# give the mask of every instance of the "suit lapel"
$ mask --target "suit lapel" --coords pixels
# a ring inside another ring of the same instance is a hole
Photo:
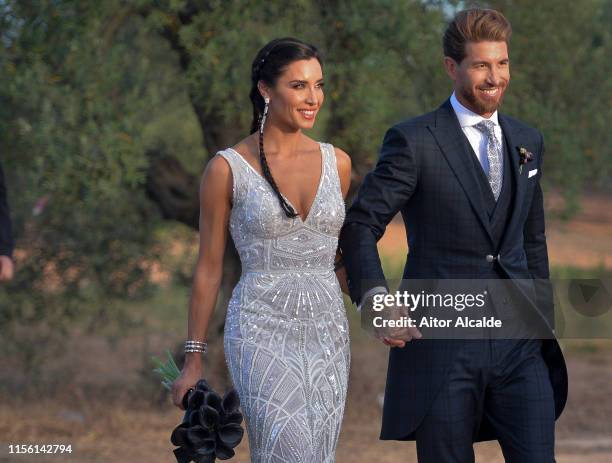
[[[501,247],[509,233],[516,225],[521,213],[525,191],[527,178],[527,174],[525,170],[521,173],[519,170],[519,160],[520,162],[519,149],[521,142],[520,131],[516,130],[510,120],[503,115],[499,113],[499,122],[506,142],[513,175],[513,180],[515,187],[515,201],[512,209],[510,221],[501,239]]]
[[[463,133],[449,99],[436,111],[436,121],[435,126],[428,126],[431,131],[448,163],[459,181],[474,211],[492,243],[493,241],[489,220],[474,168],[473,160],[469,157],[474,156],[466,149]]]

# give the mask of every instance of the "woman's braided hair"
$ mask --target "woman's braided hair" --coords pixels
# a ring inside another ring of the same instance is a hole
[[[263,131],[265,101],[258,88],[259,81],[263,81],[267,86],[272,87],[288,65],[296,61],[316,58],[322,65],[322,60],[316,47],[294,38],[280,38],[271,41],[259,51],[253,62],[251,75],[252,85],[250,93],[250,97],[253,107],[253,117],[250,134],[259,131],[259,153],[261,166],[264,177],[271,186],[275,193],[285,214],[290,218],[298,217],[297,213],[281,193],[272,175],[264,152]]]

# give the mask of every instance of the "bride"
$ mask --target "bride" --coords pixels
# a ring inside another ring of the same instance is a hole
[[[246,419],[252,462],[301,462],[316,463],[333,462],[345,404],[350,359],[348,326],[341,291],[347,282],[338,266],[337,243],[345,212],[344,202],[350,183],[351,162],[348,154],[329,144],[315,141],[304,134],[302,130],[312,128],[324,99],[321,59],[315,47],[292,38],[275,39],[260,50],[252,64],[252,87],[250,95],[254,113],[251,135],[212,158],[201,179],[200,248],[190,304],[185,366],[173,386],[173,402],[180,407],[183,395],[202,376],[201,353],[206,350],[206,335],[220,284],[224,249],[229,230],[241,260],[242,274],[228,305],[224,339],[226,361]]]

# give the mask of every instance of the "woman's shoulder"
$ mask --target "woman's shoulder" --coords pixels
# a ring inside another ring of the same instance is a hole
[[[350,156],[342,149],[338,147],[331,144],[326,144],[331,148],[331,152],[334,153],[337,169],[338,175],[340,179],[342,185],[343,193],[345,194],[350,184],[350,180],[352,171],[352,164]]]
[[[330,143],[323,142],[317,141],[309,137],[306,137],[313,148],[311,149],[318,149],[319,145],[328,146],[335,155],[338,165],[347,165],[350,169],[351,161],[350,156],[346,152],[340,148]]]
[[[351,159],[349,155],[342,149],[336,146],[329,144],[333,149],[336,158],[336,162],[340,173],[348,171],[349,173],[351,169]]]
[[[344,150],[339,147],[331,145],[333,146],[336,157],[338,163],[347,163],[350,165],[351,161],[350,156]]]
[[[209,159],[203,172],[200,179],[200,198],[210,195],[220,198],[223,196],[229,199],[231,194],[233,181],[232,166],[231,161],[218,152],[216,155]]]
[[[236,143],[236,144],[225,149],[223,152],[227,153],[228,152],[234,155],[240,156],[244,160],[252,164],[257,157],[257,152],[258,150],[254,135],[249,135]]]
[[[208,163],[213,166],[225,164],[235,168],[237,167],[236,162],[239,166],[241,160],[249,163],[254,156],[252,153],[252,146],[251,148],[252,141],[248,137],[239,141],[235,144],[226,148],[218,150]]]
[[[228,150],[222,150],[224,151],[219,151],[216,155],[209,159],[204,170],[203,177],[227,176],[231,174],[231,169],[230,162],[224,154]]]

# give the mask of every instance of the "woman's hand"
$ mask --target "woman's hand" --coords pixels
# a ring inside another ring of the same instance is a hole
[[[190,388],[194,388],[196,383],[202,376],[202,365],[195,362],[190,363],[186,362],[178,378],[173,383],[171,392],[173,404],[182,410],[185,409],[182,402],[184,396]]]

